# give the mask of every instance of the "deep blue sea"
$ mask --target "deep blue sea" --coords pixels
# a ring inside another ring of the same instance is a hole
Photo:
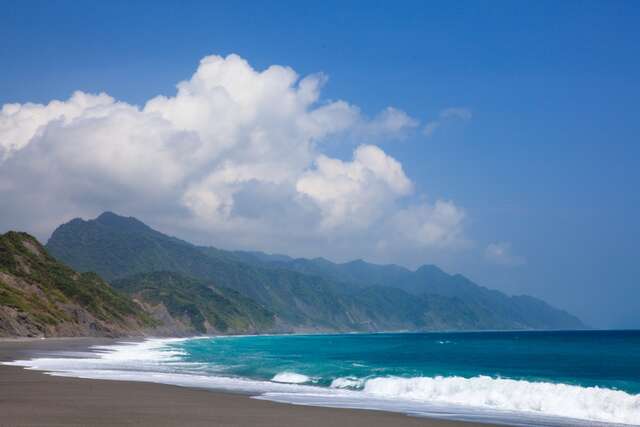
[[[82,377],[150,381],[251,393],[263,399],[299,404],[391,410],[419,415],[523,425],[598,425],[623,424],[640,425],[640,331],[555,331],[549,332],[394,333],[364,334],[251,336],[235,336],[149,341],[96,348],[95,353],[41,358],[16,363],[61,374]]]

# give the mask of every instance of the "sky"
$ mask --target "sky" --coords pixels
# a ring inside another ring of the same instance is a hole
[[[640,3],[631,1],[503,2],[499,1],[415,2],[163,2],[0,1],[0,231],[19,229],[33,233],[44,243],[56,226],[75,217],[92,218],[106,210],[136,217],[160,230],[197,243],[232,249],[250,249],[343,261],[360,258],[379,263],[396,263],[412,268],[434,263],[449,272],[463,274],[480,284],[512,294],[532,294],[573,313],[596,328],[640,328],[639,195]]]

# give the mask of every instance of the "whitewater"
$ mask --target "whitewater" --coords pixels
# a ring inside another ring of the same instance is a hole
[[[444,352],[453,360],[446,369],[440,366],[436,348],[459,342],[464,342],[461,352],[473,347],[481,356],[480,346],[491,353],[496,336],[478,346],[478,336],[453,335],[447,342],[427,334],[425,338],[418,335],[377,334],[352,338],[340,336],[213,337],[190,339],[151,339],[140,342],[124,342],[107,346],[96,346],[86,353],[62,353],[6,363],[11,365],[45,371],[53,375],[84,378],[150,382],[246,393],[256,398],[294,404],[395,411],[412,415],[528,426],[591,426],[640,425],[640,398],[633,380],[620,381],[617,375],[614,382],[600,374],[599,385],[586,385],[573,378],[573,384],[546,380],[534,369],[536,377],[530,379],[501,377],[496,375],[472,375],[483,367],[461,371],[451,350]],[[482,356],[467,357],[469,364],[482,365]],[[536,336],[537,343],[527,345],[534,354],[541,337]],[[590,367],[585,378],[596,377],[596,371]],[[510,369],[499,369],[505,372],[517,372],[513,362]],[[512,347],[506,357],[521,353]],[[520,346],[526,334],[513,340]],[[626,390],[602,385],[626,385]],[[414,354],[418,348],[430,354]],[[506,347],[501,337],[498,344]],[[560,354],[553,348],[554,358]],[[410,353],[416,360],[407,360]],[[447,371],[450,375],[434,374]]]

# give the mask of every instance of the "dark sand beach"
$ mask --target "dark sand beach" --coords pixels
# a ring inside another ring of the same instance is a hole
[[[253,399],[248,396],[150,383],[96,380],[56,377],[18,367],[0,365],[0,426],[99,426],[116,425],[156,426],[300,426],[310,427],[331,426],[383,426],[472,427],[478,424],[411,417],[394,413],[375,411],[323,408],[282,404]],[[34,355],[59,351],[84,351],[91,345],[113,343],[108,339],[82,339],[8,340],[0,341],[0,362],[28,358]]]

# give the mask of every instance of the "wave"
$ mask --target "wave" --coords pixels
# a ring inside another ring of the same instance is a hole
[[[313,380],[311,378],[305,375],[293,372],[282,372],[275,375],[271,380],[271,381],[279,383],[300,384],[310,382]]]
[[[150,339],[139,342],[123,342],[112,345],[101,346],[97,345],[92,347],[93,351],[97,354],[99,358],[108,361],[116,361],[139,362],[143,361],[164,362],[180,361],[182,357],[186,355],[185,351],[173,347],[169,347],[168,344],[176,343],[186,341],[186,338],[167,338],[165,339]]]
[[[364,384],[366,380],[354,377],[340,377],[332,380],[330,387],[334,389],[360,389]]]
[[[409,400],[423,402],[437,402],[510,411],[521,411],[581,419],[608,422],[631,424],[640,424],[640,395],[632,395],[622,391],[596,387],[584,387],[572,385],[507,379],[499,379],[483,376],[469,378],[455,377],[375,378],[365,381],[362,391],[367,394],[381,398]]]
[[[93,354],[71,354],[67,357],[45,357],[5,363],[49,372],[55,375],[85,378],[153,382],[193,387],[245,392],[266,400],[308,405],[376,409],[447,418],[488,422],[504,422],[514,425],[588,426],[618,424],[640,425],[640,396],[613,389],[479,376],[471,378],[455,377],[340,377],[332,379],[330,387],[310,385],[319,380],[297,372],[283,371],[266,381],[224,376],[224,367],[186,362],[184,351],[173,345],[182,339],[153,339],[142,342],[127,342],[114,345],[93,347]]]
[[[91,347],[93,353],[57,352],[54,357],[44,357],[0,363],[6,365],[23,367],[27,369],[44,371],[50,375],[91,379],[98,379],[160,383],[182,386],[241,392],[250,394],[271,392],[286,393],[317,392],[318,387],[296,384],[289,384],[215,375],[216,369],[208,363],[205,370],[201,364],[186,362],[183,359],[185,352],[170,345],[187,339],[179,338],[175,339],[151,339],[141,342],[123,342],[113,345]]]

